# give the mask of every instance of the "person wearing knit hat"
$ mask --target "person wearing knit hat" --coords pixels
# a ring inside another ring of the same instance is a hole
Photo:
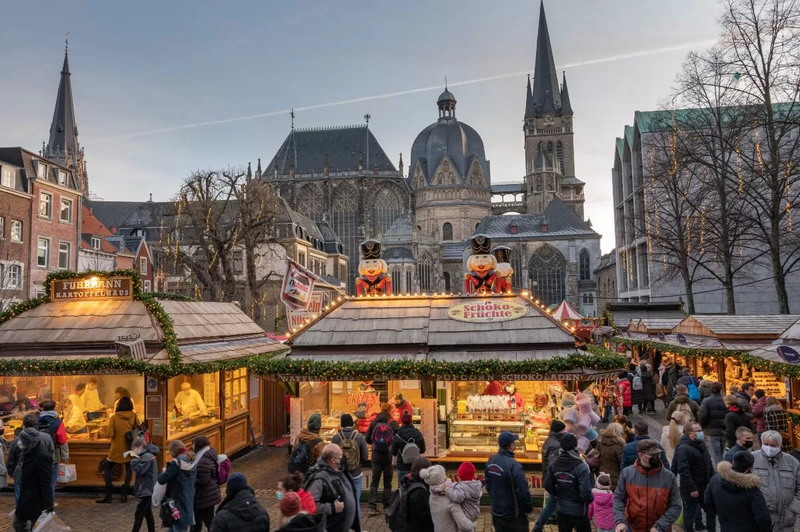
[[[587,511],[589,504],[593,501],[591,476],[589,467],[584,461],[577,450],[578,440],[574,434],[566,433],[561,437],[561,449],[556,459],[550,464],[545,474],[544,487],[551,496],[557,498],[558,512],[558,522],[560,530],[570,530],[574,528],[579,531],[590,531],[591,525]]]
[[[541,453],[542,459],[542,471],[546,474],[549,465],[558,455],[561,445],[561,441],[562,437],[566,431],[566,425],[562,420],[555,419],[550,422],[550,431],[548,437],[543,444]],[[551,518],[556,510],[556,500],[553,496],[548,496],[545,504],[533,528],[534,532],[541,532],[546,524]]]
[[[401,418],[402,424],[396,432],[393,439],[392,450],[392,455],[396,457],[396,467],[398,479],[398,486],[401,479],[409,473],[414,460],[426,452],[426,443],[422,434],[413,424],[413,419],[411,411],[406,410],[402,412]]]
[[[464,462],[459,467],[457,471],[458,482],[452,486],[452,488],[445,491],[446,496],[453,502],[461,505],[461,508],[467,518],[472,522],[476,522],[480,513],[480,499],[483,489],[483,483],[479,480],[475,480],[476,468],[471,462]]]
[[[279,503],[279,509],[281,514],[286,517],[290,518],[300,513],[301,511],[301,503],[300,498],[296,492],[286,492]],[[283,525],[279,520],[279,527]]]
[[[346,463],[346,469],[353,481],[356,501],[360,501],[362,491],[363,477],[363,464],[367,462],[368,458],[368,448],[365,437],[354,428],[354,420],[350,414],[344,413],[340,419],[341,431],[334,435],[332,439],[332,443],[339,445],[343,453],[343,458]],[[357,522],[361,521],[361,514],[360,503],[356,507]]]
[[[611,478],[609,474],[605,473],[600,473],[597,478],[594,489],[592,490],[593,500],[589,508],[589,518],[593,520],[598,532],[612,531],[615,527],[615,519],[613,509],[614,494],[611,490]]]
[[[742,532],[746,531],[761,532],[771,532],[773,528],[773,521],[763,493],[761,489],[761,479],[753,471],[755,458],[750,452],[740,451],[734,455],[732,462],[722,461],[717,465],[717,474],[712,477],[705,493],[705,501],[708,511],[716,513],[722,531]],[[794,530],[779,526],[773,530]],[[775,519],[777,527],[780,518]]]
[[[430,488],[430,496],[429,500],[430,512],[435,532],[446,532],[473,531],[476,524],[467,518],[461,505],[450,500],[446,494],[452,490],[453,483],[448,480],[444,468],[440,465],[434,465],[420,471],[419,475]]]
[[[570,433],[565,433],[561,439],[561,447],[562,451],[566,452],[574,450],[577,448],[578,442],[577,438],[574,434]]]
[[[270,520],[267,510],[256,500],[254,490],[249,487],[245,475],[241,473],[234,473],[228,479],[226,497],[220,504],[211,527],[215,532],[242,532],[248,530],[269,530]],[[297,501],[299,507],[299,497]]]
[[[446,472],[443,466],[437,464],[420,471],[420,477],[430,486],[437,486],[445,483],[447,480]]]
[[[475,479],[476,467],[470,462],[463,462],[459,467],[457,471],[458,481],[471,481]]]
[[[320,436],[322,421],[320,414],[314,413],[308,417],[307,426],[301,429],[291,449],[295,449],[300,445],[304,445],[309,447],[307,454],[307,461],[306,468],[302,468],[299,464],[293,464],[290,457],[289,472],[297,470],[304,471],[313,466],[319,457],[325,445],[324,441]]]

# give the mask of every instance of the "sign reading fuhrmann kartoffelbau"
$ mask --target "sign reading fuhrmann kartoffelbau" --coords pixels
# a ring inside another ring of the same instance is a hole
[[[132,300],[133,294],[132,279],[128,277],[110,277],[106,278],[93,277],[82,279],[52,280],[51,285],[51,301],[77,300]]]

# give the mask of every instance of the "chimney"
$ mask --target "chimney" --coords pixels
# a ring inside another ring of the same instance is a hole
[[[117,234],[118,229],[117,226],[112,226],[110,229],[112,233],[113,234]]]
[[[541,227],[541,232],[545,233],[548,232],[548,225],[546,221],[543,221]]]

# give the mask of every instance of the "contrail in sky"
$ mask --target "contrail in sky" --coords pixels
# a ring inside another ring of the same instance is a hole
[[[91,140],[95,143],[113,140],[140,137],[180,130],[232,123],[288,114],[292,109],[285,109],[274,111],[231,118],[178,125],[134,133]],[[712,45],[716,41],[710,40],[657,48],[572,63],[558,66],[559,69],[566,69],[654,55]],[[436,90],[440,90],[442,86],[438,85],[362,97],[301,107],[295,107],[294,111],[299,112],[395,97]],[[521,71],[450,83],[447,85],[453,87],[473,84],[526,75],[531,71]]]

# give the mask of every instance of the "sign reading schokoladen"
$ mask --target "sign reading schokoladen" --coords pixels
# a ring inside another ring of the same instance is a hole
[[[104,278],[92,277],[85,279],[75,279],[55,280],[51,281],[51,301],[57,301],[78,300],[82,301],[97,300],[133,300],[133,283],[131,277],[112,277]]]

